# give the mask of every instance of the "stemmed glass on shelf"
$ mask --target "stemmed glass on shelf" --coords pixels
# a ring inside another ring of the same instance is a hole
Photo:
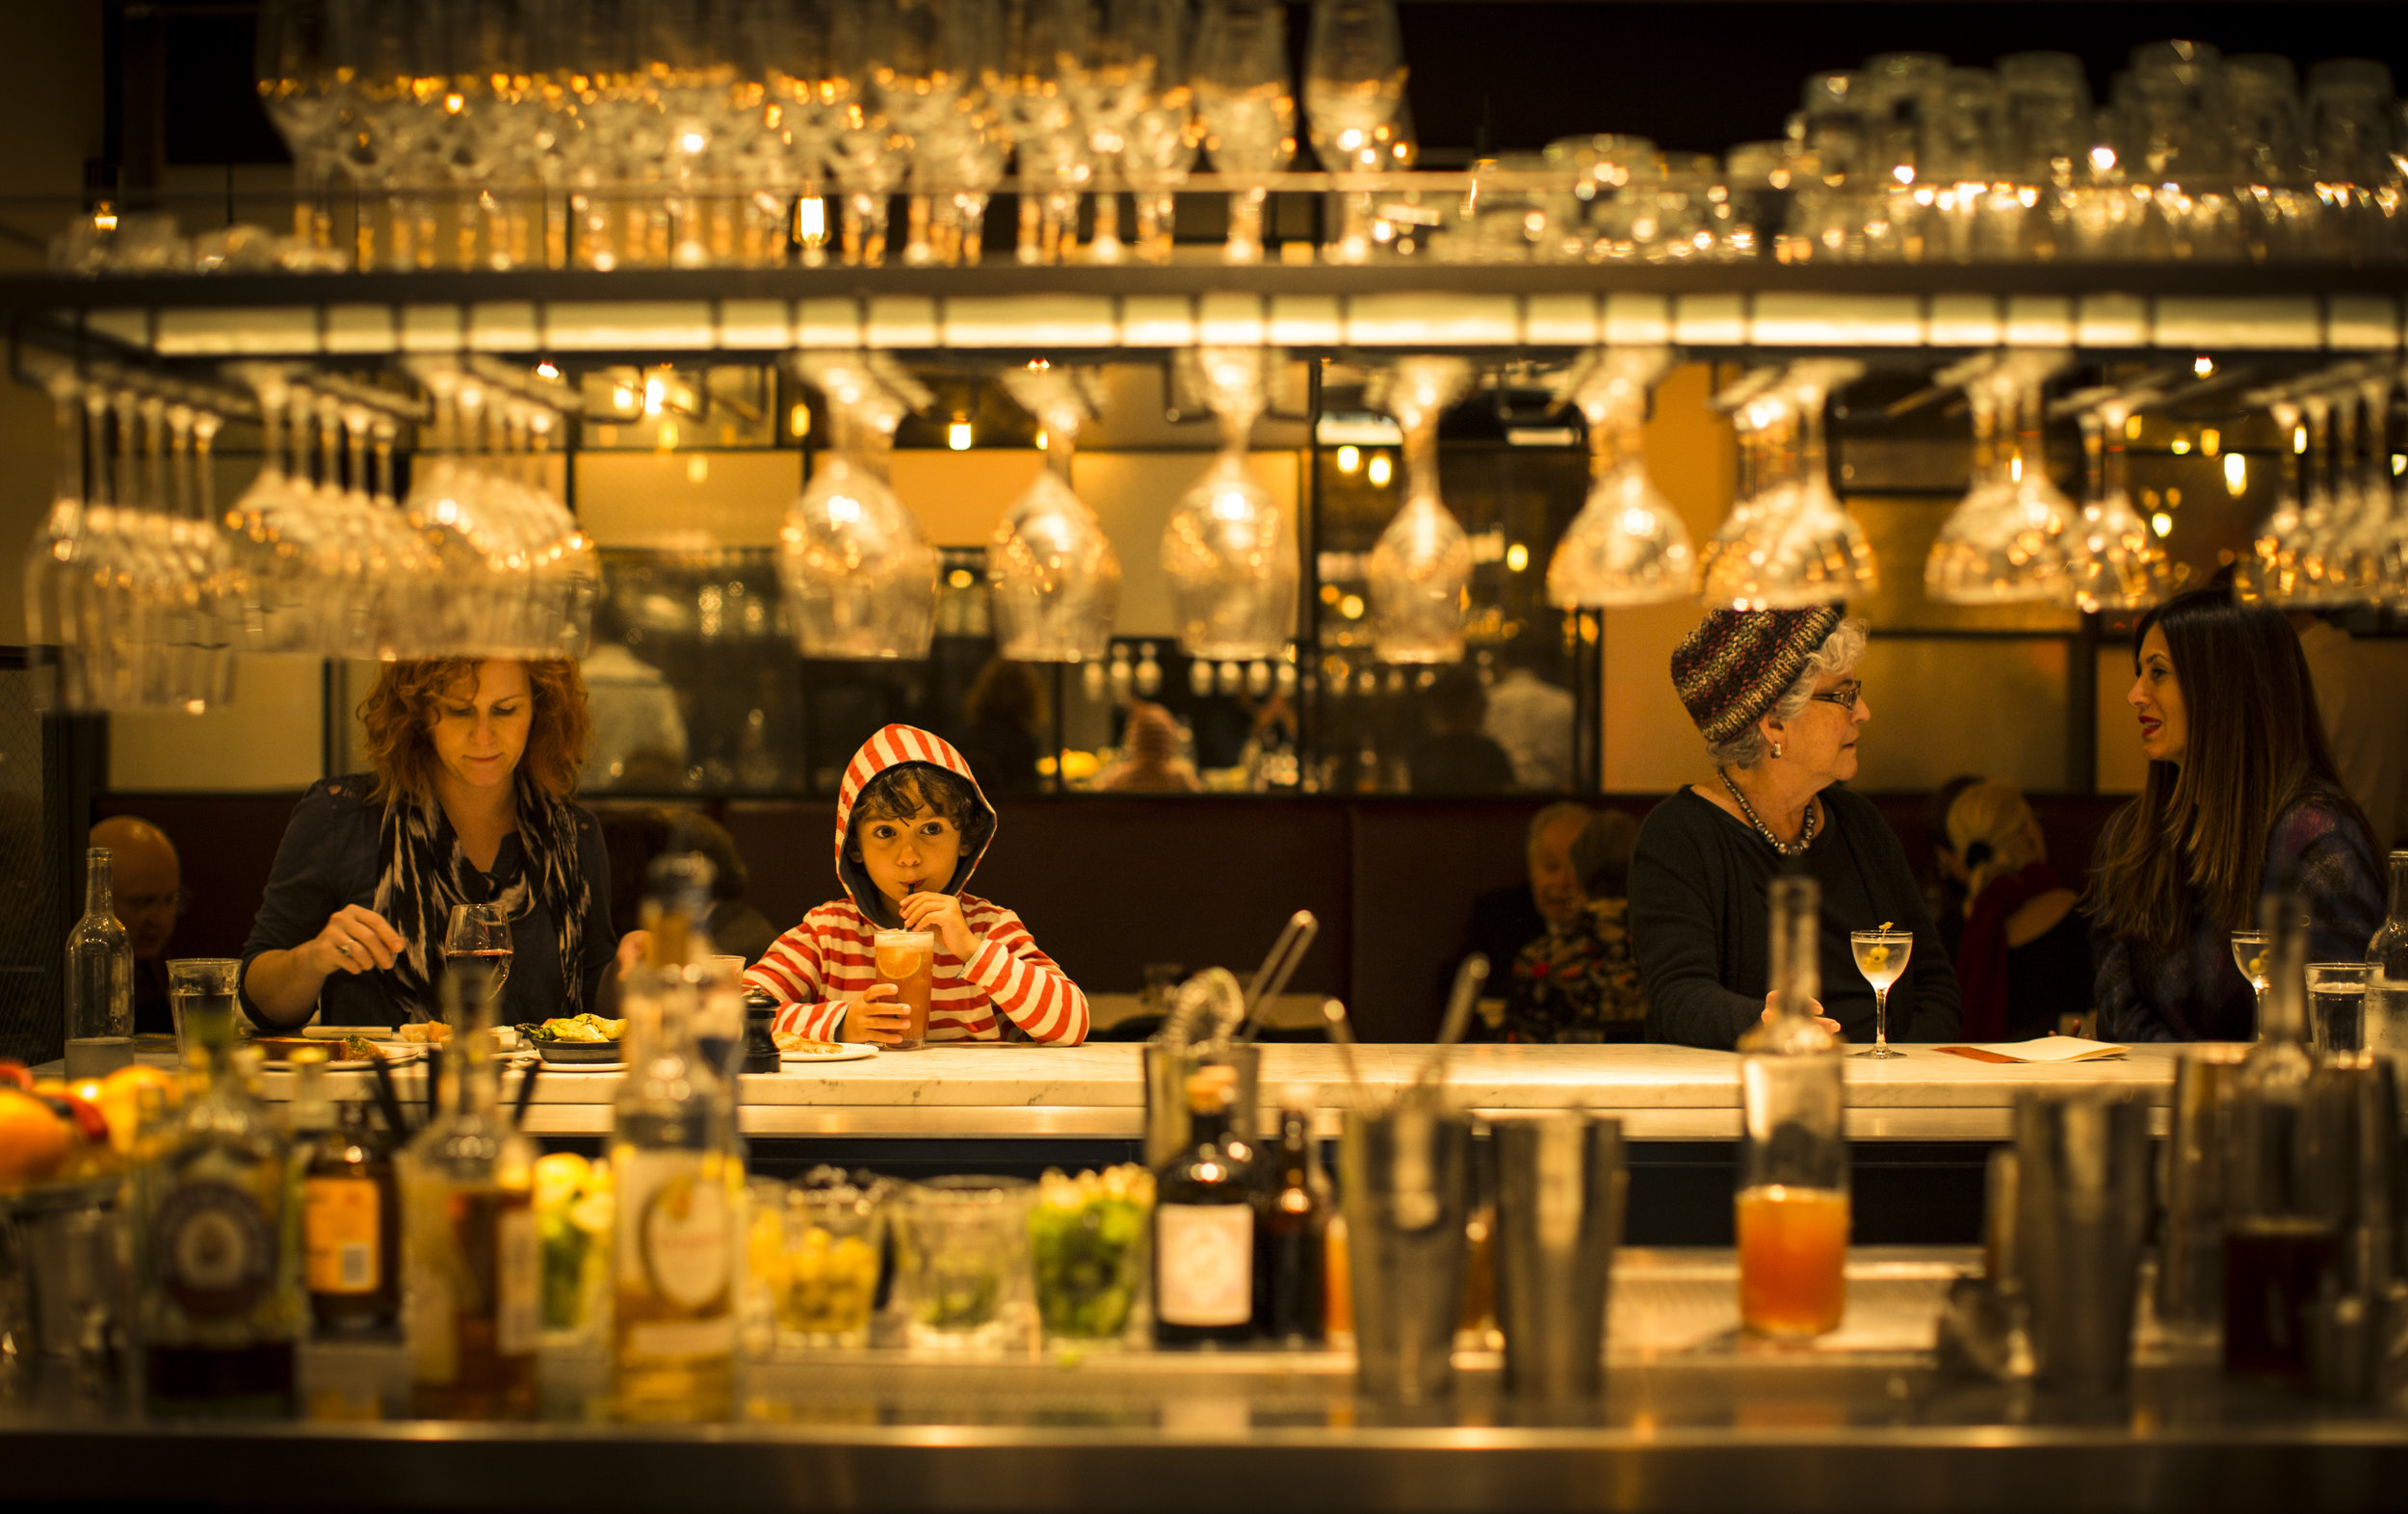
[[[1387,168],[1386,138],[1403,106],[1406,72],[1392,0],[1318,0],[1311,20],[1305,64],[1304,103],[1313,146],[1325,171],[1342,177]],[[1332,263],[1358,264],[1369,260],[1373,247],[1372,194],[1339,185],[1341,219],[1336,240],[1323,251]]]
[[[1851,951],[1858,968],[1874,989],[1876,997],[1875,1044],[1871,1048],[1854,1056],[1867,1058],[1893,1058],[1905,1055],[1891,1047],[1887,1040],[1887,1002],[1890,992],[1908,966],[1914,939],[1912,932],[1885,927],[1850,932]]]
[[[1288,73],[1284,4],[1277,0],[1205,0],[1191,59],[1191,75],[1196,112],[1215,169],[1224,176],[1264,180],[1287,168],[1296,148],[1296,103]],[[1264,223],[1268,188],[1256,183],[1231,192],[1223,262],[1253,265],[1264,260]]]

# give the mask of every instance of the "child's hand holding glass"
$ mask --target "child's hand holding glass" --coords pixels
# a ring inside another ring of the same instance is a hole
[[[839,1036],[840,1040],[885,1045],[899,1045],[907,1038],[911,1019],[910,1007],[899,1000],[897,986],[890,982],[877,982],[850,1001]]]

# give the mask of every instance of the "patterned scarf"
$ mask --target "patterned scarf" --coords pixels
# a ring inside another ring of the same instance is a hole
[[[406,948],[392,969],[403,1002],[429,1017],[435,1017],[442,946],[453,906],[480,901],[470,885],[480,875],[444,821],[439,805],[432,796],[416,802],[398,796],[386,803],[379,834],[379,879],[372,907],[405,937]],[[579,861],[578,826],[572,805],[521,789],[517,799],[524,862],[515,878],[489,897],[514,924],[540,904],[556,924],[566,1015],[584,1012],[583,950],[590,900]]]

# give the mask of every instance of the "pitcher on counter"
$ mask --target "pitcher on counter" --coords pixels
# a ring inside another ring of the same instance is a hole
[[[780,1001],[773,1028],[782,1036],[903,1046],[955,1040],[1025,1039],[1060,1045],[1079,1044],[1087,1034],[1090,1011],[1085,995],[1040,949],[1013,911],[961,891],[996,832],[997,817],[961,755],[944,740],[918,728],[896,724],[877,732],[854,754],[839,789],[835,843],[836,871],[847,896],[813,909],[746,974],[745,983]],[[932,955],[932,970],[915,969]]]

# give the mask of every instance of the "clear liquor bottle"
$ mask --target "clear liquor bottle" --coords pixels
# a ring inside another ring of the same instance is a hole
[[[1244,1344],[1255,1334],[1255,1170],[1248,1146],[1231,1138],[1228,1126],[1238,1088],[1235,1068],[1206,1065],[1190,1075],[1185,1087],[1192,1125],[1189,1145],[1157,1169],[1157,1199],[1154,1217],[1155,1341],[1161,1347]]]
[[[1836,1038],[1820,1026],[1813,1009],[1819,991],[1819,888],[1811,877],[1776,877],[1769,888],[1771,977],[1775,1012],[1741,1037],[1742,1124],[1736,1206],[1741,1322],[1753,1333],[1778,1338],[1806,1339],[1836,1329],[1845,1307],[1845,1263],[1850,1225],[1848,1156],[1845,1138],[1844,1060]]]
[[[278,1125],[258,1103],[234,1066],[232,1013],[195,1005],[185,1010],[192,1085],[183,1108],[145,1142],[132,1183],[138,1336],[143,1349],[144,1396],[153,1412],[204,1416],[290,1415],[295,1407],[295,1346],[303,1315],[296,1256],[290,1145]]]
[[[694,1034],[709,977],[708,944],[694,929],[709,874],[666,857],[653,872],[648,955],[621,986],[632,1061],[616,1099],[610,1153],[615,1191],[614,1291],[611,1353],[613,1408],[622,1420],[683,1422],[723,1419],[732,1411],[741,1282],[744,1158],[736,1135],[733,1092],[720,1060],[704,1055]]]
[[[132,1060],[132,955],[128,932],[113,914],[112,855],[107,848],[90,848],[87,853],[87,910],[71,929],[65,944],[65,1075],[70,1082],[103,1076]]]
[[[2338,1220],[2322,1204],[2314,1137],[2303,1128],[2314,1058],[2306,1044],[2307,914],[2296,896],[2269,894],[2260,906],[2269,960],[2259,1039],[2249,1051],[2236,1079],[2226,1185],[2224,1253],[2224,1367],[2229,1373],[2301,1382],[2308,1371],[2307,1317],[2336,1254]]]
[[[461,961],[447,968],[440,990],[455,1037],[440,1051],[440,1112],[411,1140],[400,1163],[406,1232],[405,1269],[416,1410],[426,1417],[467,1419],[526,1418],[537,1407],[540,1261],[531,1182],[537,1147],[499,1111],[500,1067],[489,1054],[493,991],[485,969]]]
[[[400,1244],[401,1208],[398,1179],[385,1135],[369,1123],[367,1105],[353,1101],[337,1107],[327,1086],[327,1053],[322,1048],[301,1048],[292,1057],[298,1085],[290,1109],[301,1199],[303,1282],[313,1332],[318,1338],[390,1339],[398,1330],[401,1313]]]

